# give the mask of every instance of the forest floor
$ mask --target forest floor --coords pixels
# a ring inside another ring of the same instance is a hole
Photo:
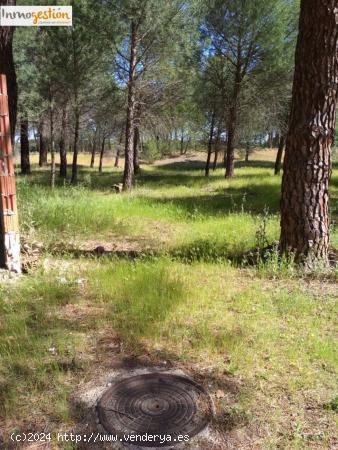
[[[89,156],[81,156],[79,186],[60,185],[52,192],[48,186],[49,171],[33,165],[32,175],[18,178],[19,213],[26,252],[38,255],[35,264],[27,263],[28,274],[0,286],[0,448],[73,449],[72,444],[19,444],[15,447],[10,438],[11,432],[64,432],[73,430],[80,418],[71,406],[71,398],[76,389],[120,363],[133,362],[142,365],[162,365],[181,369],[191,374],[208,389],[214,400],[219,423],[223,424],[224,449],[333,449],[338,447],[336,428],[338,402],[337,393],[337,269],[329,272],[319,270],[312,274],[301,273],[288,261],[280,261],[274,252],[252,265],[246,253],[253,248],[262,248],[278,240],[279,228],[278,206],[281,178],[273,175],[274,151],[260,151],[253,154],[251,162],[237,161],[235,179],[224,180],[223,169],[219,168],[206,179],[203,173],[205,154],[193,154],[143,166],[134,191],[129,194],[115,194],[111,186],[121,179],[121,169],[112,169],[112,158],[107,158],[103,174],[87,167]],[[338,219],[338,167],[336,162],[331,184],[331,212],[334,224]],[[338,228],[332,227],[332,246],[338,249]]]

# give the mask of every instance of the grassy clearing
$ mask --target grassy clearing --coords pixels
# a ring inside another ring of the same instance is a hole
[[[206,382],[213,396],[218,389],[225,394],[215,398],[217,412],[231,418],[234,425],[225,435],[234,448],[290,449],[336,448],[335,433],[337,358],[337,274],[303,278],[288,261],[280,262],[272,257],[257,267],[239,267],[229,261],[233,257],[250,249],[262,241],[270,243],[278,238],[279,177],[273,177],[269,154],[266,161],[253,161],[249,167],[239,165],[236,178],[230,182],[223,179],[223,171],[217,171],[207,180],[203,179],[201,163],[195,160],[185,163],[181,161],[165,166],[149,166],[144,169],[134,193],[127,195],[114,195],[109,188],[120,174],[108,167],[102,176],[86,169],[81,172],[81,185],[75,188],[60,186],[52,193],[45,185],[48,175],[42,170],[27,178],[19,178],[19,197],[22,227],[27,236],[44,242],[49,248],[39,269],[17,282],[0,288],[0,416],[5,445],[10,431],[48,428],[54,431],[72,429],[77,419],[70,410],[69,397],[80,381],[92,380],[97,370],[107,370],[112,360],[132,356],[185,368]],[[140,257],[132,260],[108,254],[100,258],[75,257],[66,253],[62,259],[52,251],[54,243],[62,241],[70,245],[86,242],[134,246]],[[337,219],[338,173],[336,168],[332,183],[332,215]],[[227,390],[230,383],[236,386],[236,395]],[[333,242],[337,247],[338,233],[333,229]],[[155,255],[149,255],[149,245]]]

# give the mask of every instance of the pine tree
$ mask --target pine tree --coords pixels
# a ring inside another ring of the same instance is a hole
[[[338,34],[337,0],[302,0],[299,27],[299,34],[296,53],[295,70],[290,124],[287,138],[282,187],[281,216],[281,233],[280,246],[283,253],[293,253],[297,261],[311,267],[317,259],[328,264],[329,236],[329,196],[328,187],[331,171],[331,147],[335,133],[338,66],[337,48]]]

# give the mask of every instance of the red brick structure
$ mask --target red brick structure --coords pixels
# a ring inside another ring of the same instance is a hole
[[[0,194],[1,198],[0,203],[0,267],[19,273],[21,272],[20,255],[20,242],[18,218],[15,179],[9,115],[6,76],[0,73]]]

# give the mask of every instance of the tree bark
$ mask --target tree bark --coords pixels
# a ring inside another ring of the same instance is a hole
[[[183,155],[184,151],[184,129],[182,128],[181,132],[180,147],[180,154]]]
[[[135,175],[139,173],[140,169],[139,160],[139,149],[140,141],[139,130],[139,126],[137,125],[134,130],[134,171]]]
[[[67,155],[65,137],[66,124],[66,120],[67,112],[66,114],[66,109],[65,107],[62,111],[61,125],[60,136],[59,144],[60,158],[60,177],[66,179],[67,175]]]
[[[105,148],[105,142],[106,138],[104,137],[103,137],[101,145],[100,157],[99,164],[99,173],[102,173],[103,163],[103,159]]]
[[[14,144],[17,115],[17,111],[18,91],[16,74],[13,53],[13,36],[15,28],[13,27],[0,27],[0,73],[5,74],[7,81],[8,98],[9,106],[9,113],[12,144]],[[16,0],[0,0],[0,6],[16,6]]]
[[[134,147],[134,129],[135,107],[135,96],[136,90],[135,81],[137,57],[137,23],[133,20],[131,24],[130,47],[129,73],[128,88],[128,101],[127,112],[126,131],[125,154],[125,159],[123,183],[123,190],[127,191],[131,190],[134,179],[134,157],[133,153]]]
[[[92,142],[91,157],[90,168],[93,168],[95,163],[96,144],[97,136],[97,128],[94,133]]]
[[[276,157],[274,173],[277,175],[279,174],[282,166],[282,158],[285,145],[285,136],[282,135],[279,142],[278,149]]]
[[[73,152],[72,171],[71,184],[76,184],[77,182],[78,168],[77,162],[78,156],[78,146],[79,130],[80,116],[77,108],[76,107],[75,114],[75,118],[74,135],[73,148]]]
[[[223,155],[223,166],[226,170],[227,157],[227,153],[228,137],[228,130],[226,130],[225,147]]]
[[[245,162],[249,162],[250,149],[250,145],[247,141],[245,148]]]
[[[55,159],[54,136],[54,112],[52,104],[52,98],[50,93],[50,140],[51,160],[51,177],[50,181],[52,190],[55,186],[55,174],[56,170]]]
[[[226,167],[225,178],[232,178],[234,174],[234,159],[235,161],[234,147],[236,127],[237,115],[237,107],[235,106],[230,109],[229,114],[230,116],[228,128],[227,150],[226,151]]]
[[[287,137],[282,185],[281,214],[281,230],[280,247],[283,254],[293,254],[297,262],[311,268],[319,260],[328,264],[329,234],[329,197],[328,188],[331,171],[331,146],[334,138],[336,119],[336,108],[338,69],[337,47],[338,41],[338,29],[337,0],[302,0],[296,53],[292,105],[288,136]]]
[[[25,117],[21,120],[20,135],[21,159],[21,174],[25,175],[30,174],[30,159],[29,144],[28,125],[28,121]]]
[[[42,119],[39,124],[38,132],[39,134],[39,166],[42,167],[46,165],[47,165],[47,152],[46,137],[44,133],[44,124]]]
[[[212,144],[214,132],[215,112],[216,111],[213,111],[211,119],[210,127],[210,131],[208,143],[208,148],[207,159],[205,169],[205,176],[207,177],[209,176],[210,166],[211,157],[212,151]]]
[[[215,151],[213,165],[213,171],[215,171],[217,167],[218,157],[220,149],[221,130],[221,121],[218,125],[216,140],[215,145]]]
[[[241,47],[239,43],[238,52],[238,60],[234,80],[232,103],[229,112],[228,134],[227,139],[226,162],[226,167],[225,178],[232,178],[234,174],[235,147],[235,141],[237,129],[238,103],[243,75],[242,74],[242,64],[240,59],[241,51]]]
[[[218,145],[215,149],[214,159],[213,164],[213,170],[214,172],[217,168],[218,160],[219,148]]]

